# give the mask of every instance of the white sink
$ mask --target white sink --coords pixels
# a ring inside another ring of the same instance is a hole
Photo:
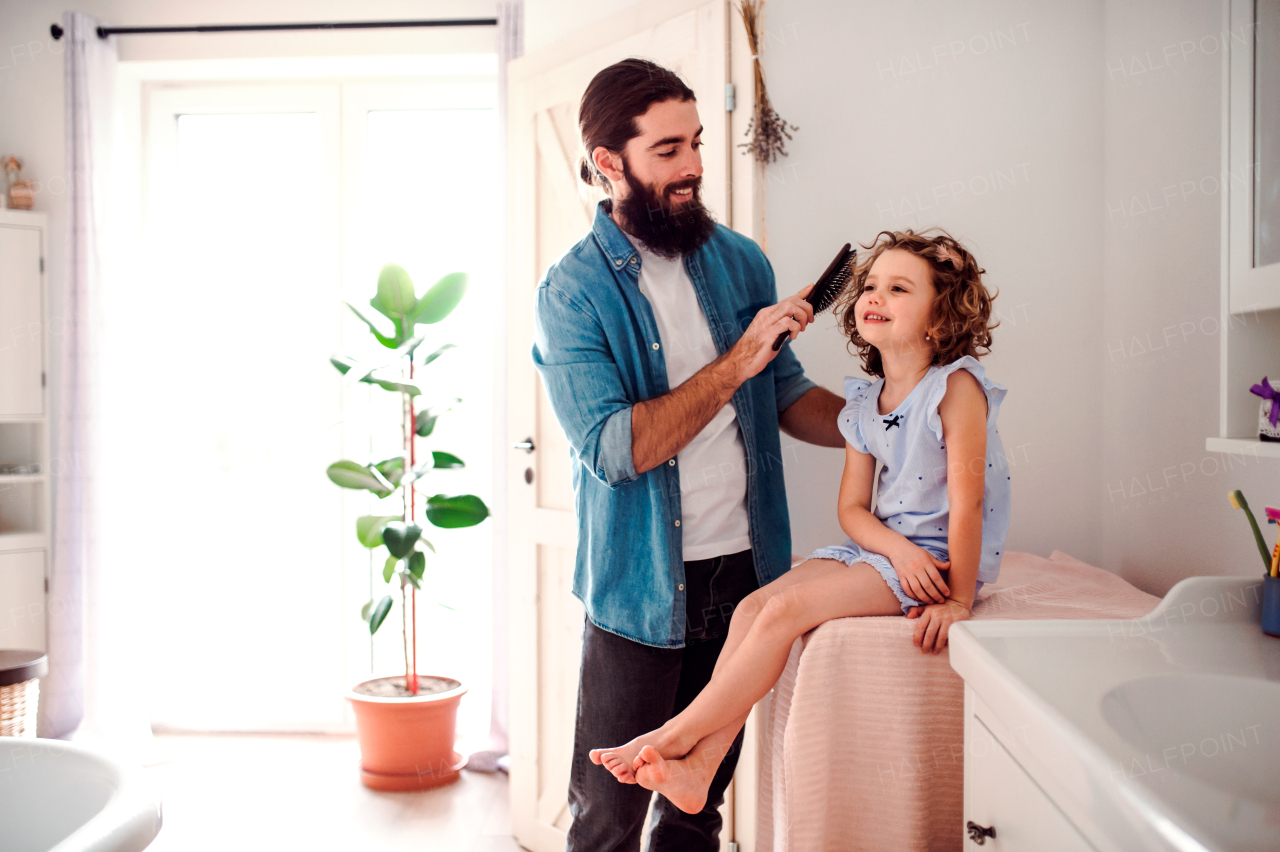
[[[159,797],[140,771],[124,767],[98,752],[60,740],[0,737],[0,847],[6,852],[140,852],[156,837],[161,825],[161,806]]]
[[[1177,771],[1238,799],[1280,806],[1280,738],[1276,738],[1275,716],[1280,715],[1280,684],[1263,680],[1228,675],[1180,673],[1149,676],[1123,683],[1104,694],[1101,704],[1103,719],[1128,743],[1143,752],[1151,763],[1158,761],[1177,766]],[[1280,847],[1280,825],[1276,825],[1276,845]]]
[[[1259,625],[1261,582],[1246,577],[1197,577],[1179,582],[1149,616],[1131,620],[968,621],[954,627],[950,637],[950,663],[973,691],[979,714],[1013,757],[1074,826],[1099,852],[1203,852],[1255,852],[1280,850],[1280,639],[1262,634]]]

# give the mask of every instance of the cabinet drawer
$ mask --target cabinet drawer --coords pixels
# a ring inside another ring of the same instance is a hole
[[[0,553],[0,648],[16,648],[46,651],[45,624],[45,550]]]
[[[967,826],[970,821],[983,827],[994,828],[996,837],[984,837],[983,849],[1034,852],[1095,852],[1092,847],[1014,759],[977,716],[969,714],[965,721],[964,795],[965,849],[976,849],[978,844],[969,837]]]

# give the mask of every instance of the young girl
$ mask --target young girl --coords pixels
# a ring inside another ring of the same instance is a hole
[[[1009,520],[1010,477],[995,422],[1006,388],[987,379],[975,356],[990,351],[991,302],[975,258],[946,232],[906,232],[881,232],[856,270],[852,285],[837,307],[842,326],[874,381],[845,378],[846,405],[838,417],[847,446],[837,514],[849,541],[819,550],[780,578],[748,596],[735,612],[711,681],[685,710],[661,727],[618,748],[593,750],[590,756],[624,783],[636,783],[661,793],[687,814],[702,811],[713,775],[755,703],[770,690],[782,672],[794,640],[825,621],[839,617],[905,615],[916,620],[914,642],[925,652],[939,653],[946,646],[950,625],[969,618],[978,590],[997,577]],[[882,462],[875,512],[870,511],[876,462]]]

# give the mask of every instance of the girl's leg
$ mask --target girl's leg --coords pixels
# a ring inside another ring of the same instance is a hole
[[[646,745],[642,747],[635,762],[634,775],[639,786],[661,793],[678,808],[686,813],[699,813],[705,806],[709,788],[720,765],[749,716],[749,712],[702,740],[684,758],[667,760],[652,746]]]
[[[713,734],[720,734],[707,748],[727,748],[752,706],[771,689],[781,673],[795,639],[825,621],[839,617],[902,614],[900,603],[876,570],[863,562],[848,566],[829,560],[811,560],[792,569],[784,578],[792,581],[769,595],[737,645],[730,652],[722,667],[718,662],[712,680],[683,712],[652,733],[641,736],[621,747],[604,751],[600,761],[622,781],[628,781],[633,777],[632,768],[642,748],[647,745],[666,760],[688,754],[700,740]],[[736,725],[725,743],[721,729]]]
[[[849,566],[837,560],[819,559],[804,562],[789,571],[781,577],[751,593],[741,601],[732,614],[729,632],[713,671],[713,678],[721,673],[722,669],[738,648],[767,601],[798,583],[815,580],[827,574],[849,570]],[[604,755],[609,752],[618,756],[618,761],[611,761],[610,768],[621,765],[626,747],[621,749],[604,747],[590,750],[589,757],[595,764],[602,764]],[[628,783],[637,783],[631,772],[627,770],[620,773],[615,772],[619,780]],[[638,753],[638,745],[624,765],[629,767]],[[736,736],[736,729],[727,737],[730,744]]]

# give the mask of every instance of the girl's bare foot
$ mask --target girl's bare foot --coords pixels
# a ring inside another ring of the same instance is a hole
[[[604,766],[622,783],[637,784],[633,767],[638,764],[638,756],[643,748],[650,747],[660,756],[666,758],[676,758],[684,756],[692,746],[681,748],[677,742],[661,728],[636,738],[622,746],[611,748],[591,749],[589,756],[593,763]]]
[[[661,793],[684,813],[693,814],[701,812],[705,806],[710,784],[719,765],[718,760],[714,765],[702,755],[692,754],[683,759],[666,759],[654,748],[646,745],[639,751],[638,760],[641,764],[634,774],[641,787]]]

